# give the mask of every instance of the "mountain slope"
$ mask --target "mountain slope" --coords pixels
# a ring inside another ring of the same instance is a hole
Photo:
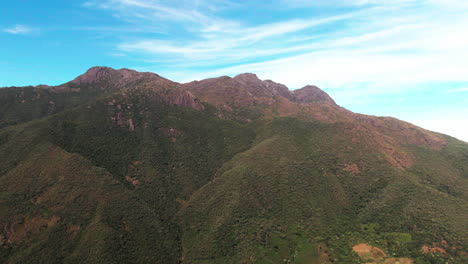
[[[5,126],[17,124],[39,118],[65,110],[87,102],[101,96],[129,87],[138,87],[144,85],[151,85],[155,87],[170,87],[178,85],[153,73],[141,73],[131,70],[126,69],[116,70],[106,67],[93,67],[84,74],[65,84],[53,87],[45,85],[22,87],[11,87],[0,89],[0,128]]]
[[[4,102],[0,117],[0,225],[0,261],[7,263],[283,263],[360,263],[365,260],[352,250],[355,245],[367,243],[394,257],[382,257],[379,261],[396,264],[399,257],[417,263],[463,263],[467,261],[468,213],[468,145],[450,137],[428,131],[399,120],[355,114],[337,105],[325,92],[312,85],[292,92],[285,86],[271,81],[263,81],[253,74],[216,78],[183,84],[172,82],[155,74],[96,67],[69,83],[55,87],[0,88],[0,100]],[[50,110],[50,101],[59,106]]]

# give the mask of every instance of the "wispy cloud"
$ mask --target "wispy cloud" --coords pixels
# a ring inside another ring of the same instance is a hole
[[[359,6],[368,6],[372,5],[383,6],[406,6],[411,5],[415,3],[420,3],[427,0],[330,0],[326,1],[320,0],[281,0],[282,4],[293,8],[316,7],[328,7]],[[452,0],[455,1],[460,1],[458,0]],[[428,0],[426,1],[432,1]]]
[[[448,92],[468,92],[468,87],[458,87],[460,88],[449,89]]]
[[[326,1],[320,0],[281,0],[282,3],[287,6],[299,8],[307,7],[330,6],[363,6],[367,5],[388,6],[397,6],[399,7],[415,5],[428,4],[443,6],[448,6],[446,5],[461,7],[467,7],[468,3],[464,0],[330,0]]]
[[[173,1],[166,3],[156,0],[109,0],[105,1],[89,1],[84,4],[87,7],[92,7],[116,11],[124,18],[137,22],[142,20],[147,22],[150,21],[169,21],[181,23],[187,27],[193,27],[202,28],[201,31],[208,32],[223,31],[231,27],[237,26],[236,22],[223,19],[217,16],[212,15],[212,13],[236,5],[227,0],[215,0],[209,1],[201,0],[193,1],[183,0]]]
[[[465,32],[468,25],[466,0],[361,0],[357,1],[339,0],[326,1],[278,0],[276,4],[284,4],[284,13],[297,7],[312,7],[311,12],[320,6],[353,7],[337,9],[332,12],[315,12],[322,15],[304,16],[287,16],[281,19],[258,20],[254,23],[242,16],[224,15],[233,8],[238,13],[247,12],[241,5],[225,0],[219,8],[207,7],[211,1],[203,0],[196,1],[180,0],[169,3],[164,1],[148,0],[110,0],[93,3],[95,7],[110,10],[139,24],[162,21],[169,27],[167,37],[157,38],[145,36],[129,38],[116,44],[116,51],[139,57],[147,69],[153,63],[166,69],[168,76],[180,81],[223,75],[231,75],[243,72],[255,72],[263,77],[278,80],[295,89],[312,82],[330,88],[353,87],[366,82],[366,93],[379,93],[394,92],[400,83],[418,83],[432,81],[468,81],[468,37]],[[268,17],[275,7],[258,14]]]
[[[6,28],[2,31],[12,34],[27,34],[32,32],[34,30],[31,28],[23,25],[19,25],[19,24],[10,28]]]
[[[124,57],[127,55],[124,53],[120,53],[114,52],[116,53],[109,53],[110,56],[117,57]]]
[[[250,27],[241,27],[233,28],[229,31],[218,34],[206,35],[202,35],[202,40],[196,41],[181,41],[177,44],[175,41],[157,40],[141,40],[134,42],[123,43],[119,45],[119,49],[126,51],[143,52],[155,55],[162,55],[169,54],[178,56],[189,59],[204,60],[202,61],[217,59],[217,63],[223,63],[242,60],[247,58],[280,54],[300,51],[308,48],[302,45],[298,46],[286,47],[282,44],[278,45],[270,44],[268,46],[256,47],[255,44],[279,38],[289,34],[299,32],[328,23],[332,23],[350,18],[356,14],[352,13],[350,14],[340,15],[318,19],[297,19],[273,23]]]
[[[156,26],[149,26],[145,25],[140,27],[130,26],[79,26],[68,28],[65,30],[82,31],[104,32],[111,33],[147,33],[145,34],[152,33],[164,33],[163,31]]]

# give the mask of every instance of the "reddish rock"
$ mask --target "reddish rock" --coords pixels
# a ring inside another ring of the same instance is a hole
[[[139,184],[140,183],[139,180],[133,178],[129,176],[126,176],[125,179],[133,185],[135,186]]]
[[[344,172],[345,171],[350,172],[350,173],[355,175],[360,173],[360,170],[357,164],[342,164]]]
[[[123,88],[135,88],[140,86],[144,86],[148,84],[157,85],[163,87],[177,86],[178,84],[162,77],[154,73],[146,72],[138,72],[134,70],[126,69],[122,69],[118,70],[107,67],[98,67],[91,67],[87,72],[79,76],[70,82],[63,85],[64,89],[69,89],[69,86],[74,86],[84,84],[100,84],[104,85],[99,89],[108,89],[105,87],[111,87],[111,90],[117,90]]]
[[[263,97],[267,97],[282,96],[289,99],[292,97],[290,91],[286,86],[282,84],[276,83],[270,80],[261,81],[256,75],[251,73],[245,73],[235,76],[233,79],[243,86],[248,87],[250,92],[254,96]]]
[[[446,250],[442,248],[434,246],[435,247],[431,247],[427,245],[423,245],[421,249],[421,251],[423,254],[434,253],[447,254]]]
[[[81,75],[73,80],[72,83],[77,84],[84,84],[96,82],[102,80],[111,76],[116,70],[106,67],[91,67],[85,74]]]
[[[315,86],[308,85],[300,89],[296,90],[292,92],[294,99],[292,99],[296,102],[304,104],[311,103],[327,103],[332,105],[336,105],[335,101],[325,92],[319,88]]]
[[[196,110],[203,110],[204,106],[198,101],[192,93],[186,90],[176,89],[171,89],[167,91],[167,93],[162,95],[163,100],[168,104],[176,105],[195,109]]]

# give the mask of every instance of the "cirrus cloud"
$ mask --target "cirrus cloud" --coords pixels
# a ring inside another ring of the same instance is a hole
[[[22,25],[18,24],[12,27],[3,29],[4,32],[12,34],[27,34],[32,32],[33,30],[32,28]]]

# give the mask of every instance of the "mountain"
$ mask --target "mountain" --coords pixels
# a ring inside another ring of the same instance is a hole
[[[11,263],[328,263],[468,263],[468,144],[390,117],[379,117],[357,114],[338,106],[330,96],[314,85],[291,91],[286,86],[246,73],[232,78],[227,76],[180,84],[153,73],[141,73],[126,69],[117,70],[105,67],[94,67],[72,81],[59,86],[11,87],[0,89],[0,263]]]

